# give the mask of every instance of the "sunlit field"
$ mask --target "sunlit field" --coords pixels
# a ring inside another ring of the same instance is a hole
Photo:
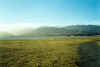
[[[98,37],[80,37],[76,38],[72,37],[74,38],[59,38],[41,39],[25,40],[0,40],[0,67],[96,67],[100,66],[100,38]]]

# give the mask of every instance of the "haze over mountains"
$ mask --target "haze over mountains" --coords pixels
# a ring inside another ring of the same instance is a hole
[[[71,25],[69,26],[61,27],[51,26],[47,26],[41,27],[34,29],[36,28],[26,27],[28,28],[23,28],[19,29],[21,28],[12,29],[12,32],[11,30],[9,31],[0,31],[0,37],[7,37],[22,36],[87,36],[96,35],[100,35],[100,26],[98,25]]]

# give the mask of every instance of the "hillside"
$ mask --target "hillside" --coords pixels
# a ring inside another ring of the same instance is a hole
[[[49,27],[51,26],[40,27],[35,29],[33,28],[18,29],[12,31],[8,31],[3,33],[3,35],[2,35],[2,31],[0,35],[0,36],[5,36],[5,34],[9,35],[10,36],[13,34],[15,35],[13,36],[89,36],[96,35],[100,35],[100,26],[98,25],[70,25],[72,26],[58,27],[51,27],[53,26]],[[9,34],[7,33],[9,32]],[[12,34],[10,34],[11,32]]]
[[[54,35],[52,34],[57,35],[78,35],[82,36],[86,35],[84,36],[89,35],[87,36],[92,35],[100,35],[100,26],[94,25],[71,25],[73,26],[59,27],[41,27],[35,30],[34,33],[45,34],[51,35],[49,34]]]
[[[0,32],[0,38],[5,38],[14,37],[16,35],[6,32]]]

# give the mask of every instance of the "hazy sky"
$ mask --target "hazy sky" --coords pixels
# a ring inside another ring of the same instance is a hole
[[[67,25],[82,24],[100,24],[100,12],[99,14],[100,10],[99,0],[0,0],[0,23],[2,26],[7,25],[14,26],[14,24],[22,26],[21,25],[29,26],[27,25],[31,26],[34,25],[34,27],[40,26],[43,25],[51,25],[52,27],[52,25],[56,26],[54,25],[61,26]]]

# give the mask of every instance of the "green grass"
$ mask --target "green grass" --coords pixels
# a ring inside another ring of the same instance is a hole
[[[60,38],[56,39],[58,38],[52,39],[44,39],[28,40],[0,40],[0,67],[3,67],[2,64],[7,64],[8,67],[96,67],[100,66],[100,38],[98,37],[82,37],[84,38],[78,37],[80,38]]]

